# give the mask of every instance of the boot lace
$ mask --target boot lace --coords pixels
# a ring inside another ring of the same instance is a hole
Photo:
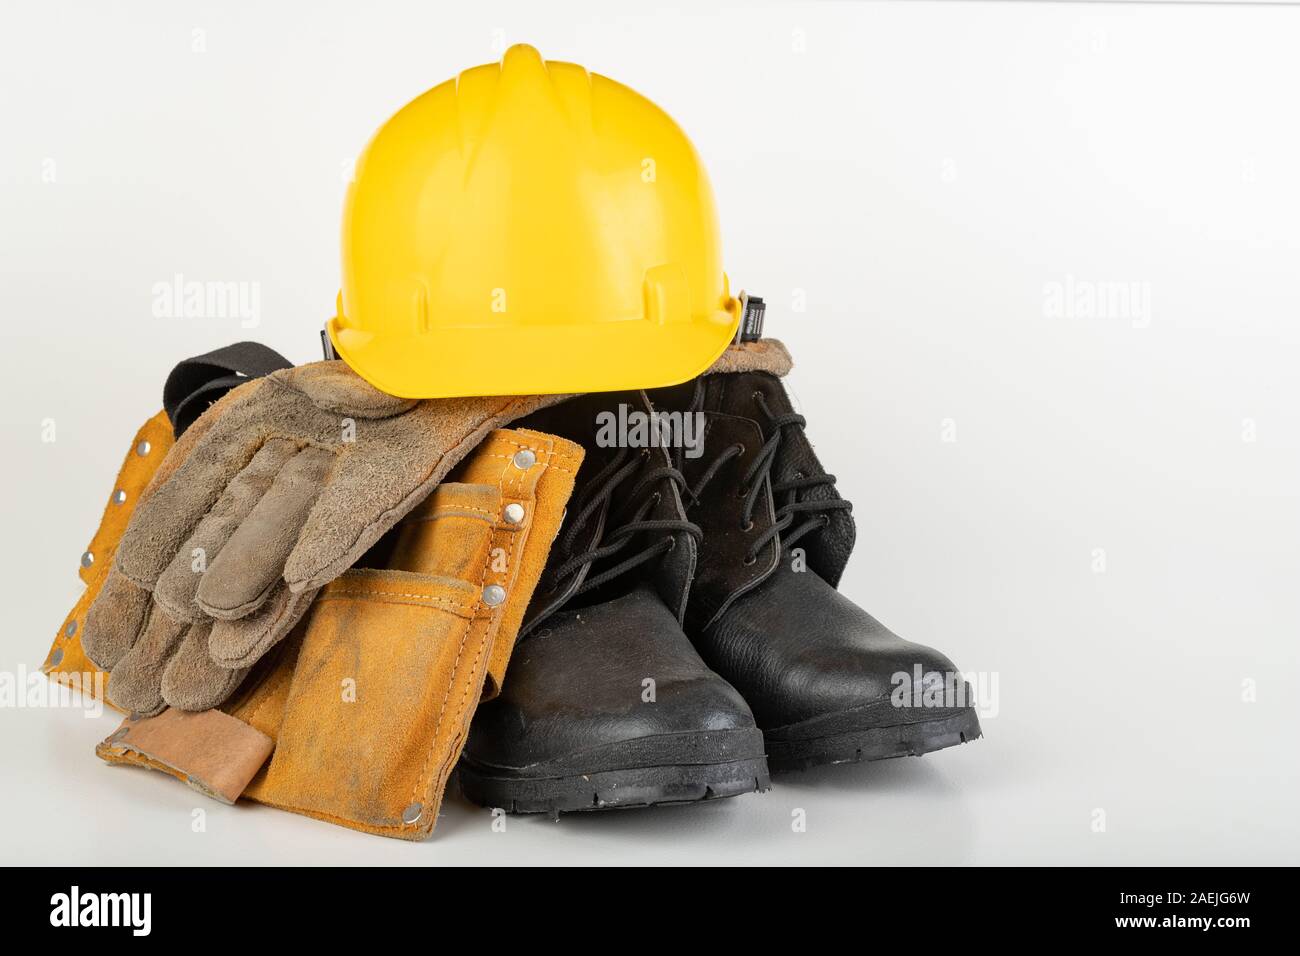
[[[645,517],[660,502],[663,492],[652,487],[666,480],[686,493],[686,480],[678,468],[667,466],[645,468],[649,455],[624,448],[590,480],[575,502],[576,512],[557,543],[563,554],[571,551],[581,531],[595,517],[623,483],[642,471],[633,485],[622,508],[609,516],[599,541],[585,551],[573,554],[547,574],[551,590],[558,590],[561,583],[587,565],[611,559],[623,552],[642,532],[656,536],[646,547],[583,581],[571,597],[586,593],[672,550],[676,544],[675,534],[686,533],[698,543],[703,537],[702,528],[687,519],[652,519]]]
[[[852,503],[843,499],[809,500],[803,496],[811,488],[835,485],[836,476],[828,474],[809,476],[797,471],[791,479],[770,482],[776,507],[774,523],[753,540],[745,555],[744,562],[751,565],[770,541],[780,536],[783,548],[791,547],[804,536],[829,524],[832,511],[851,511]],[[752,517],[765,481],[769,478],[786,429],[804,429],[807,418],[795,412],[775,414],[761,392],[755,391],[754,398],[768,422],[769,437],[742,476],[740,495],[744,500],[741,518],[741,531],[749,531],[753,525]],[[686,488],[689,509],[698,505],[706,488],[725,464],[746,451],[742,445],[733,444],[718,454],[701,475],[693,488]],[[703,406],[704,386],[701,378],[696,384],[690,410],[697,410]]]

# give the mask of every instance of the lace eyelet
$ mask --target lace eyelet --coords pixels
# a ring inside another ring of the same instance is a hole
[[[754,522],[751,520],[741,526],[742,533],[747,533],[753,530],[754,526]]]
[[[731,447],[737,448],[737,457],[743,457],[746,452],[746,446],[742,443],[737,443]]]
[[[793,476],[795,480],[802,480],[807,476],[801,471],[796,471]]]
[[[757,560],[757,555],[746,555],[742,562],[744,566],[751,566],[755,564]]]
[[[749,488],[743,486],[737,493],[736,497],[740,499],[744,499],[749,493]]]
[[[669,540],[669,545],[668,549],[664,552],[665,554],[673,552],[676,548],[677,540],[675,536],[671,536],[667,539]]]

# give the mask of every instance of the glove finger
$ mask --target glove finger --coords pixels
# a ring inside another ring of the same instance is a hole
[[[148,614],[151,604],[151,595],[132,581],[114,564],[109,570],[99,594],[88,610],[82,646],[88,658],[102,670],[111,671],[135,643]]]
[[[213,708],[225,702],[236,691],[249,669],[227,669],[213,662],[209,652],[210,636],[214,624],[210,619],[190,626],[174,655],[166,666],[161,679],[161,695],[168,705],[182,710],[197,711]]]
[[[196,595],[197,604],[212,617],[223,620],[239,619],[260,607],[283,577],[285,563],[297,540],[313,505],[319,496],[335,460],[334,452],[309,445],[296,454],[280,471],[269,488],[211,562],[199,585]]]
[[[317,593],[316,589],[294,593],[282,582],[263,605],[250,615],[235,621],[218,620],[214,623],[209,643],[209,654],[216,665],[227,668],[250,668],[272,647],[290,633],[305,613]]]
[[[141,636],[111,671],[107,692],[108,699],[118,707],[144,715],[152,715],[166,706],[161,693],[161,681],[164,670],[190,626],[189,622],[176,619],[155,604]]]
[[[285,578],[294,590],[324,585],[352,566],[378,539],[419,504],[450,467],[448,455],[440,459],[425,454],[420,442],[393,442],[377,454],[379,443],[340,455],[329,483],[322,491],[285,566]]]
[[[198,423],[193,430],[202,437],[190,443],[188,431],[164,461],[159,473],[168,477],[149,488],[136,506],[119,545],[116,561],[131,578],[150,590],[204,515],[208,513],[233,478],[246,467],[264,443],[264,430],[253,416],[257,411],[257,398],[263,379],[243,385],[218,402],[214,409],[235,397],[210,424]],[[172,469],[170,464],[180,453],[186,456]]]
[[[262,446],[249,464],[229,484],[213,508],[202,518],[191,536],[176,553],[154,588],[155,599],[176,616],[192,620],[202,615],[194,601],[208,561],[220,553],[234,532],[246,519],[270,487],[279,472],[299,449],[294,442],[284,439],[272,439]]]

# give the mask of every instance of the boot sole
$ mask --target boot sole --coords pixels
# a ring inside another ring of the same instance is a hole
[[[511,813],[564,813],[690,803],[765,791],[771,787],[767,761],[762,752],[762,733],[756,730],[693,735],[683,743],[682,763],[667,761],[653,765],[557,774],[538,773],[537,767],[519,770],[481,765],[466,757],[460,761],[459,776],[462,792],[471,802]],[[746,744],[741,750],[757,755],[711,762],[697,762],[701,755],[700,739],[726,737],[723,747],[734,758],[738,739]]]
[[[968,707],[945,713],[930,720],[896,725],[855,729],[813,737],[797,737],[802,725],[792,725],[766,737],[769,769],[773,773],[793,772],[823,765],[860,762],[921,755],[972,741],[981,737],[982,732],[976,710]]]

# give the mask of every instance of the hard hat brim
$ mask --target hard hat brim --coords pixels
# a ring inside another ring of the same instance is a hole
[[[327,323],[328,333],[337,355],[371,385],[393,396],[416,399],[495,395],[564,394],[664,387],[683,383],[703,373],[733,341],[739,324],[738,310],[726,310],[707,318],[680,323],[661,323],[639,320],[583,325],[568,325],[441,328],[418,336],[394,338],[347,327],[336,318]]]

